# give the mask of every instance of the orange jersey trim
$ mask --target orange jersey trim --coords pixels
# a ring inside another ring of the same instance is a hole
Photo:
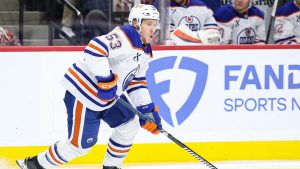
[[[90,43],[89,42],[88,46],[96,50],[100,53],[105,56],[107,56],[107,53],[100,48]]]
[[[104,102],[109,102],[112,100],[104,100],[98,97],[97,93],[92,90],[78,75],[70,68],[67,70],[78,80],[80,84],[84,86],[91,94],[95,96],[99,99]]]
[[[130,86],[138,84],[147,85],[147,82],[142,81],[140,82],[132,82],[128,85]]]

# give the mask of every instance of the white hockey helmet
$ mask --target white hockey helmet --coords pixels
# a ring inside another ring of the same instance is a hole
[[[139,27],[141,24],[143,19],[151,19],[158,20],[159,23],[159,14],[159,13],[157,9],[153,6],[148,4],[136,4],[131,10],[128,18],[129,24],[133,26],[133,21],[136,20]],[[158,25],[157,29],[158,27],[159,29],[159,24]]]

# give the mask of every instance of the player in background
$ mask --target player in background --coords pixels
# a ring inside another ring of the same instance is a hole
[[[103,169],[120,169],[123,161],[127,155],[132,145],[133,141],[141,125],[145,129],[154,134],[158,134],[162,128],[161,121],[156,108],[150,97],[145,76],[149,62],[152,57],[152,52],[150,44],[155,31],[159,26],[159,13],[156,8],[151,5],[146,5],[140,4],[133,7],[128,17],[130,25],[117,27],[106,35],[96,37],[89,42],[84,51],[83,59],[72,65],[65,74],[62,82],[66,90],[64,101],[67,109],[68,119],[68,139],[64,141],[59,141],[52,145],[45,151],[33,157],[29,157],[24,160],[16,160],[20,167],[24,169],[39,169],[50,168],[64,164],[77,157],[82,156],[88,153],[91,147],[97,143],[100,120],[106,122],[110,127],[114,128],[113,132],[108,142],[107,150],[103,164]],[[137,109],[154,121],[145,121],[139,118],[132,112],[120,104],[116,96],[120,95],[126,90],[132,102]]]
[[[219,34],[217,30],[217,25],[215,19],[214,19],[212,10],[207,7],[203,1],[199,0],[171,0],[169,17],[170,23],[170,37],[174,42],[175,44],[179,45],[200,44],[212,42],[209,44],[219,43],[212,40],[220,40]]]
[[[266,38],[265,27],[264,14],[261,10],[256,7],[251,5],[252,0],[233,0],[233,4],[228,4],[221,7],[215,11],[214,16],[218,24],[220,33],[222,38],[222,43],[225,44],[265,44]]]
[[[300,44],[300,0],[294,0],[294,1],[286,3],[286,4],[278,9],[276,13],[275,23],[274,24],[275,28],[274,37],[275,43],[280,44]]]
[[[20,42],[19,41],[13,32],[10,31],[0,26],[0,46],[21,46]]]

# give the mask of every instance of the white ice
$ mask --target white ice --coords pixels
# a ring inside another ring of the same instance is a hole
[[[217,167],[219,169],[300,169],[300,161],[237,161],[233,161],[229,162],[217,162],[212,164]],[[126,165],[121,169],[210,169],[209,167],[201,165],[200,163],[177,163],[175,164],[161,164],[133,165]],[[86,165],[76,166],[72,165],[74,166],[67,166],[62,168],[67,169],[71,169],[69,168],[76,169],[100,169],[102,168],[98,165]]]
[[[216,169],[300,169],[300,161],[229,161],[225,162],[216,162],[212,164],[218,168]],[[157,164],[151,163],[153,164],[134,164],[126,165],[121,169],[210,169],[209,167],[201,165],[200,163],[184,163],[162,164]],[[88,164],[84,165],[64,165],[60,167],[56,168],[57,169],[102,169],[102,168],[101,164]],[[16,166],[12,166],[7,163],[8,162],[2,161],[0,158],[0,169],[20,169]]]

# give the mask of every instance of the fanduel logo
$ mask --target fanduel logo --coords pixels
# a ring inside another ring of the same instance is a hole
[[[192,58],[186,57],[168,56],[170,57],[165,57],[152,61],[146,75],[147,76],[148,88],[151,94],[152,98],[159,107],[161,117],[169,124],[174,127],[175,121],[180,125],[191,115],[195,108],[198,104],[201,98],[206,85],[208,73],[208,65],[198,60]],[[189,94],[186,100],[184,100],[181,107],[175,112],[171,112],[170,106],[166,103],[173,104],[164,100],[162,96],[169,94],[173,97],[174,92],[170,92],[170,89],[175,86],[172,85],[177,85],[176,94],[175,99],[180,100],[184,94],[183,91],[187,91],[180,88],[178,91],[178,86],[182,87],[178,83],[182,83],[185,89],[188,87],[189,92],[185,92]],[[157,75],[163,73],[163,79],[158,82]],[[191,74],[192,72],[194,78],[186,78],[190,76],[184,76],[186,74]],[[182,71],[183,72],[183,76],[178,76],[177,71]],[[172,119],[172,114],[175,114],[173,120]],[[176,81],[175,83],[172,81]]]

